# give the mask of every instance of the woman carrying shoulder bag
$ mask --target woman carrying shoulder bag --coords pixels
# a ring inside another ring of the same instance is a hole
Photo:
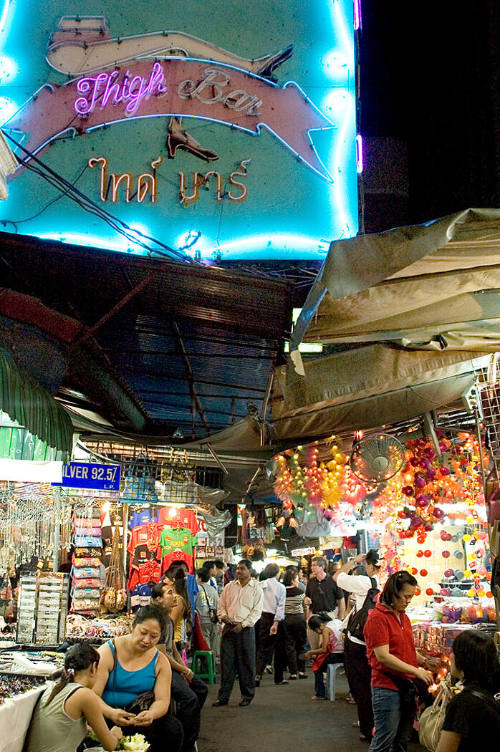
[[[500,692],[500,663],[495,645],[492,638],[478,630],[470,629],[455,638],[453,645],[450,663],[451,672],[453,677],[462,679],[464,686],[463,691],[452,698],[447,706],[445,718],[436,752],[474,752],[496,747],[500,738],[500,699],[495,699],[495,694]]]
[[[87,723],[91,726],[105,750],[114,750],[122,736],[122,731],[117,725],[109,730],[104,717],[104,713],[117,724],[128,725],[127,714],[105,706],[101,699],[92,691],[96,680],[100,654],[91,646],[85,643],[75,643],[66,653],[62,678],[56,683],[50,683],[37,704],[34,711],[24,748],[25,752],[75,752],[87,734]]]
[[[217,612],[218,594],[215,588],[209,582],[210,578],[209,571],[205,566],[196,571],[199,589],[195,599],[195,609],[199,616],[201,629],[203,636],[215,658],[218,652],[219,633]]]
[[[364,630],[364,634],[371,671],[371,679],[375,732],[368,752],[405,752],[410,739],[416,712],[415,694],[412,679],[416,676],[428,685],[433,681],[433,674],[418,665],[426,660],[416,654],[411,624],[405,612],[415,593],[417,584],[416,579],[405,570],[389,576],[378,603],[369,613]]]
[[[164,752],[165,747],[171,752],[177,752],[182,748],[183,736],[182,724],[173,716],[167,714],[170,704],[171,670],[168,660],[156,647],[167,625],[164,611],[156,606],[146,606],[136,612],[131,633],[108,642],[99,648],[101,658],[94,690],[111,707],[122,708],[132,714],[130,718],[131,727],[127,729],[127,734],[143,734],[150,745],[150,752]]]

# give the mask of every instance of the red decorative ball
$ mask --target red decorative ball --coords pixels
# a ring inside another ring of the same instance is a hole
[[[442,553],[443,558],[448,558],[450,556],[450,552],[447,550],[443,550]]]
[[[427,549],[427,550],[424,551],[424,556],[428,558],[432,556],[432,551]]]
[[[420,574],[422,577],[426,577],[428,575],[428,571],[426,569],[422,569],[420,570]]]
[[[411,573],[414,575],[416,575],[418,571],[417,568],[413,567],[411,570]]]
[[[417,587],[415,591],[415,595],[417,595],[417,596],[421,594],[421,589]]]
[[[426,594],[430,596],[434,594],[434,592],[432,588],[427,588],[426,590]]]
[[[423,552],[422,550],[418,550],[416,554],[416,556],[420,558],[421,557],[423,556]]]

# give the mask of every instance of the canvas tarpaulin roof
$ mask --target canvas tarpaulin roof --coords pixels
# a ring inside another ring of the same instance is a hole
[[[470,386],[474,369],[483,363],[485,356],[500,349],[500,209],[470,210],[429,223],[333,242],[323,267],[310,292],[292,335],[289,367],[275,371],[272,418],[279,439],[319,435],[344,428],[375,426],[412,417],[455,400]],[[315,342],[349,348],[304,364],[297,350],[300,342]]]

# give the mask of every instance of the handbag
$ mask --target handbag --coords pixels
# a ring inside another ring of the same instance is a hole
[[[200,583],[201,586],[205,594],[206,599],[209,610],[209,617],[211,622],[215,624],[219,624],[219,619],[217,613],[217,612],[214,608],[210,606],[209,598],[206,590],[204,586]]]
[[[431,752],[435,752],[438,745],[445,716],[447,706],[453,695],[447,683],[441,680],[439,689],[434,700],[433,704],[425,709],[420,716],[418,733],[420,744]]]

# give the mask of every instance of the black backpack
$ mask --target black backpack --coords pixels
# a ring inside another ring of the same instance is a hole
[[[376,598],[379,592],[376,580],[370,576],[371,586],[366,595],[362,607],[358,610],[354,611],[350,616],[347,625],[347,630],[348,636],[353,637],[363,642],[364,642],[364,627],[366,623],[369,611],[375,607],[376,603]]]

